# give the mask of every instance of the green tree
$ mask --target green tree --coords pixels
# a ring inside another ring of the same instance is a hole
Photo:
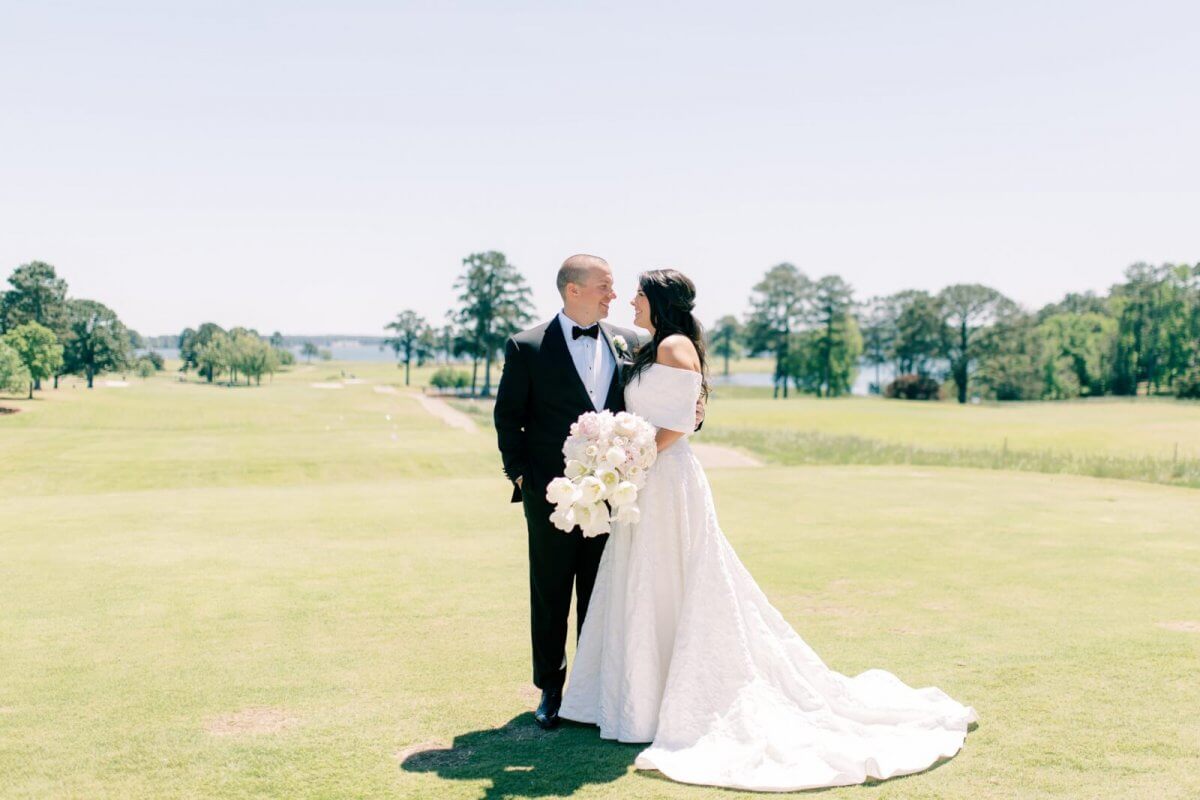
[[[813,355],[817,381],[817,396],[839,396],[850,392],[863,346],[862,338],[852,314],[853,296],[851,287],[838,275],[824,276],[816,283],[812,294],[810,320],[814,326]]]
[[[494,251],[469,254],[463,261],[464,270],[454,286],[460,293],[458,298],[460,305],[458,316],[461,325],[468,332],[470,352],[476,363],[472,379],[472,394],[476,393],[477,363],[480,358],[486,363],[482,396],[489,396],[491,389],[490,375],[493,359],[508,337],[520,331],[532,318],[532,306],[529,289],[519,271],[509,263],[503,253]]]
[[[12,289],[4,295],[3,313],[0,317],[0,334],[27,322],[37,322],[58,334],[65,328],[65,309],[67,285],[63,279],[58,278],[54,266],[43,262],[34,261],[18,267],[7,280]]]
[[[422,329],[418,342],[418,346],[416,352],[418,368],[424,366],[428,361],[435,360],[439,344],[438,331],[430,325],[426,325]]]
[[[0,334],[28,322],[36,322],[53,331],[61,344],[66,337],[66,303],[67,283],[56,275],[55,268],[51,265],[37,260],[18,267],[8,279],[11,289],[4,294],[0,309]],[[34,376],[35,389],[41,390],[41,377]],[[57,382],[57,371],[54,376]]]
[[[1108,391],[1116,344],[1117,322],[1107,314],[1092,312],[1075,313],[1063,312],[1043,318],[1037,329],[1042,341],[1041,346],[1043,386],[1042,397],[1048,399],[1103,395]]]
[[[453,320],[453,312],[446,314],[449,321],[438,330],[438,350],[441,355],[441,360],[445,363],[449,363],[455,355],[455,346],[456,332]]]
[[[410,385],[410,368],[412,360],[419,357],[423,348],[422,338],[428,328],[428,324],[425,319],[412,310],[406,310],[398,314],[395,320],[387,324],[384,329],[394,331],[394,336],[385,339],[385,344],[393,349],[397,358],[404,364],[406,386]]]
[[[1139,386],[1144,384],[1148,393],[1165,393],[1173,390],[1174,381],[1187,372],[1200,355],[1200,288],[1197,267],[1167,264],[1158,267],[1139,262],[1126,269],[1125,283],[1114,286],[1111,295],[1111,309],[1118,322],[1117,346],[1113,374],[1113,391],[1117,394],[1137,394]]]
[[[1060,302],[1048,304],[1037,312],[1037,322],[1041,323],[1051,316],[1066,314],[1081,315],[1091,313],[1104,315],[1109,313],[1108,299],[1097,295],[1093,292],[1089,291],[1084,293],[1068,293]]]
[[[84,375],[89,389],[93,388],[94,376],[102,372],[122,369],[129,365],[132,353],[127,330],[114,312],[102,303],[84,299],[73,299],[68,302],[67,315],[69,333],[65,346],[63,372]]]
[[[930,377],[934,361],[946,352],[949,335],[944,319],[945,315],[942,300],[923,291],[911,290],[895,294],[886,299],[894,306],[896,318],[896,331],[892,346],[892,355],[896,363],[896,375],[915,374],[922,377]]]
[[[892,359],[897,335],[898,307],[888,297],[874,297],[862,304],[858,314],[866,363],[875,368],[875,379],[871,390],[876,393],[882,393],[883,389],[881,367]]]
[[[724,362],[723,374],[727,377],[730,373],[729,363],[731,358],[737,357],[740,351],[740,342],[743,331],[743,327],[736,317],[731,315],[725,315],[716,321],[709,333],[712,344],[713,352],[723,358]]]
[[[841,396],[850,392],[862,352],[862,337],[855,319],[849,315],[838,327],[835,335],[831,337],[827,329],[820,327],[814,327],[793,335],[789,351],[787,367],[789,376],[798,390],[821,397]]]
[[[979,329],[972,335],[971,356],[975,366],[974,379],[982,395],[999,400],[1030,400],[1039,398],[1043,390],[1043,376],[1038,366],[1043,362],[1042,341],[1036,330],[1035,318],[1013,306],[1004,309],[990,325]]]
[[[7,342],[4,337],[0,335],[0,392],[13,392],[24,391],[26,387],[32,385],[32,379],[19,353],[11,346]]]
[[[215,375],[201,363],[199,352],[216,338],[226,336],[225,330],[215,323],[207,322],[200,325],[199,330],[186,329],[181,333],[179,342],[180,356],[183,362],[183,372],[190,368],[196,368],[209,383],[213,382]]]
[[[986,327],[1002,317],[1016,311],[1015,304],[996,290],[979,284],[956,284],[943,289],[939,295],[944,315],[944,322],[950,333],[946,351],[950,364],[951,373],[956,383],[959,403],[966,403],[968,394],[968,383],[973,361],[979,356],[979,340]]]
[[[227,344],[226,359],[231,375],[231,384],[236,383],[239,375],[244,377],[248,386],[253,378],[256,385],[261,385],[261,378],[264,374],[273,373],[280,365],[274,348],[254,331],[236,327],[230,333]]]
[[[198,346],[195,351],[195,359],[198,367],[208,383],[212,383],[216,376],[226,371],[229,367],[232,359],[231,346],[229,335],[223,331],[215,331],[206,341]]]
[[[17,353],[29,377],[29,399],[33,399],[33,393],[40,379],[52,376],[63,364],[63,348],[52,330],[36,322],[30,321],[14,327],[4,334],[3,339],[8,346]]]
[[[762,280],[754,286],[750,300],[751,310],[746,330],[747,346],[751,353],[771,352],[775,355],[774,387],[773,396],[777,398],[781,391],[786,400],[788,390],[789,350],[794,332],[800,329],[805,319],[806,307],[812,292],[811,281],[791,263],[781,263],[769,269]]]
[[[305,341],[302,345],[302,354],[308,362],[311,362],[312,358],[319,355],[319,349],[312,341]]]

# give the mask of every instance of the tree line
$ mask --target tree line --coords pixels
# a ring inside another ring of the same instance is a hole
[[[105,372],[122,372],[131,370],[144,377],[164,368],[163,357],[152,350],[136,356],[136,351],[149,345],[164,346],[164,337],[152,337],[151,342],[125,326],[113,310],[94,300],[68,297],[68,286],[51,264],[35,261],[17,267],[8,279],[8,289],[0,292],[0,391],[27,391],[30,398],[42,388],[42,381],[53,379],[56,389],[61,376],[78,375],[86,379],[88,388],[93,388],[95,375]],[[184,373],[193,368],[209,383],[224,375],[231,382],[261,383],[261,378],[295,361],[294,355],[284,347],[282,335],[277,332],[265,339],[252,329],[236,327],[227,331],[214,323],[204,323],[196,329],[187,328],[177,337],[167,337],[166,344],[178,344]],[[329,355],[309,343],[313,355]]]
[[[1200,265],[1136,263],[1106,295],[1072,293],[1037,310],[1028,311],[996,289],[978,284],[955,284],[934,293],[913,289],[856,303],[850,287],[835,275],[812,281],[790,263],[772,267],[755,287],[744,322],[731,315],[720,318],[711,333],[715,351],[726,360],[739,354],[775,356],[775,395],[787,396],[788,386],[820,396],[847,394],[860,364],[877,373],[871,390],[895,396],[937,397],[939,380],[961,404],[973,396],[1001,400],[1041,400],[1140,394],[1200,397]],[[896,378],[884,387],[879,376],[881,366],[889,365]]]
[[[793,264],[782,263],[768,269],[752,290],[744,315],[723,315],[708,332],[710,349],[729,373],[729,361],[743,355],[774,357],[773,396],[787,398],[790,390],[828,398],[848,394],[860,368],[876,371],[871,390],[888,396],[930,399],[945,393],[963,403],[974,397],[1001,400],[1041,400],[1140,394],[1200,397],[1200,264],[1133,264],[1107,294],[1074,293],[1032,312],[989,285],[956,283],[937,292],[911,290],[857,301],[851,286],[836,274],[812,279]],[[455,285],[458,304],[437,328],[414,311],[403,311],[386,327],[393,335],[386,340],[404,366],[408,383],[410,364],[467,357],[472,361],[471,392],[487,396],[491,390],[491,369],[507,337],[525,327],[534,317],[527,283],[502,253],[490,251],[467,256]],[[880,369],[886,365],[896,377],[884,386]],[[481,391],[478,372],[484,366]]]
[[[67,284],[50,264],[34,261],[17,267],[7,280],[8,288],[0,292],[0,391],[27,391],[30,399],[43,381],[52,379],[55,389],[62,375],[85,376],[88,388],[92,388],[95,374],[137,368],[141,370],[161,368],[161,359],[139,361],[133,358],[134,347],[139,346],[140,335],[126,327],[111,309],[96,300],[69,297]]]
[[[794,265],[783,262],[768,269],[752,290],[745,314],[721,316],[708,333],[711,352],[725,364],[742,355],[774,357],[773,395],[786,398],[790,390],[826,397],[848,394],[860,367],[876,370],[872,390],[892,396],[930,398],[946,392],[962,403],[975,396],[1005,401],[1144,394],[1200,398],[1200,265],[1134,263],[1106,294],[1074,293],[1031,312],[993,288],[978,284],[954,284],[934,293],[914,289],[857,302],[851,285],[835,274],[812,279]],[[134,358],[145,341],[102,302],[68,296],[68,286],[51,265],[36,261],[18,266],[0,295],[0,391],[41,390],[42,381],[73,375],[84,376],[90,389],[97,373],[133,369],[145,375],[164,366],[155,352]],[[457,304],[437,327],[410,309],[386,325],[386,343],[404,366],[406,384],[414,361],[470,359],[472,394],[491,394],[493,368],[507,338],[534,320],[530,290],[521,272],[499,251],[468,254],[456,282]],[[230,383],[256,382],[295,361],[279,331],[266,338],[250,328],[224,328],[209,322],[183,331],[177,339],[183,371],[194,369],[209,383],[224,375]],[[303,355],[329,358],[330,354],[305,341]],[[880,370],[885,364],[896,377],[885,387]]]
[[[293,353],[284,347],[282,333],[276,332],[266,339],[253,329],[234,327],[227,331],[215,323],[205,322],[195,329],[188,327],[179,334],[178,343],[183,372],[193,369],[210,384],[223,374],[231,385],[239,383],[243,378],[248,386],[252,380],[259,386],[264,375],[272,375],[282,367],[293,364],[295,360]]]

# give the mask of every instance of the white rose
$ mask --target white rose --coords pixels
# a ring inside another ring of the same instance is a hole
[[[622,481],[616,485],[608,499],[612,506],[617,507],[623,506],[634,502],[637,497],[637,487],[631,481]]]
[[[617,520],[623,524],[637,524],[640,520],[640,511],[637,506],[630,504],[620,506],[617,511]]]
[[[604,495],[604,485],[596,476],[586,476],[580,480],[578,486],[580,493],[580,498],[577,504],[582,504],[591,505],[597,503]]]
[[[581,478],[587,471],[587,467],[580,461],[572,458],[566,462],[565,471],[566,478],[571,479]]]
[[[584,455],[590,459],[594,458],[598,455],[600,451],[598,446],[594,444],[587,446],[584,450]]]

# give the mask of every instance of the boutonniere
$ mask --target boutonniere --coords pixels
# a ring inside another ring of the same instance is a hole
[[[617,352],[627,356],[629,353],[629,347],[624,337],[620,335],[615,335],[612,340],[613,345]]]

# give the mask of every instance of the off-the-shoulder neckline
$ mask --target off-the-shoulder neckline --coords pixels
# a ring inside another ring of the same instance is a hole
[[[657,362],[653,362],[651,366],[661,367],[681,372],[684,372],[692,374],[698,377],[702,377],[700,372],[684,368],[675,367]]]

